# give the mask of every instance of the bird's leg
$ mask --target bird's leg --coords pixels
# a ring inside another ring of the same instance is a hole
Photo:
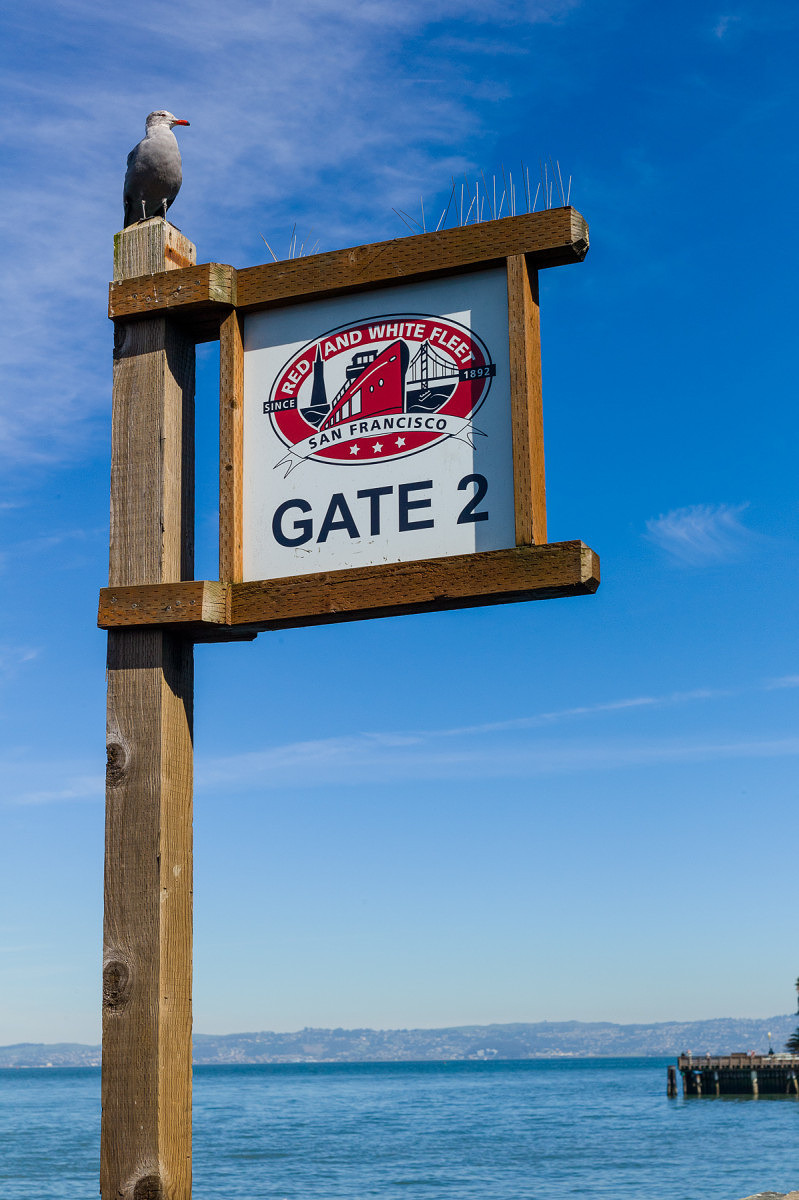
[[[143,198],[141,202],[142,208],[142,220],[147,220],[146,213],[146,204]]]
[[[166,221],[167,215],[167,211],[168,205],[167,198],[163,198],[162,203],[163,217]]]

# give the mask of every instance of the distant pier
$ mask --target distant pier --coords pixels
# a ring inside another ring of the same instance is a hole
[[[735,1053],[719,1056],[694,1056],[690,1053],[679,1056],[677,1068],[681,1074],[683,1095],[700,1097],[730,1095],[747,1095],[757,1097],[763,1095],[785,1095],[799,1097],[799,1055],[785,1054],[758,1055],[747,1053]],[[668,1069],[667,1095],[677,1096],[676,1069],[671,1065]]]

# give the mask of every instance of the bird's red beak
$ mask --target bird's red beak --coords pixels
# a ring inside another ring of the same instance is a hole
[[[182,125],[189,126],[190,122],[186,120],[182,119],[179,119],[174,122],[175,125]]]

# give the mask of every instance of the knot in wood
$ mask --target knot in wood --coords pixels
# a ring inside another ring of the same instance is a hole
[[[131,978],[128,966],[123,961],[115,960],[105,965],[103,972],[103,1005],[106,1009],[117,1010],[124,1006],[129,997],[131,988]]]
[[[123,781],[127,765],[127,755],[126,748],[119,742],[108,742],[107,747],[106,785],[110,787],[117,786]]]
[[[150,1174],[138,1180],[134,1188],[133,1195],[133,1200],[163,1200],[164,1194],[160,1177],[158,1175]]]

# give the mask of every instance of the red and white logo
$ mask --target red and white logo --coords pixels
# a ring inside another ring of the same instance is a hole
[[[471,420],[488,395],[496,367],[487,348],[475,332],[450,319],[416,314],[392,314],[347,324],[317,337],[292,356],[279,371],[262,409],[287,451],[275,465],[286,468],[286,475],[307,459],[334,464],[357,464],[396,459],[423,451],[451,437],[472,444],[471,437],[480,433]]]

